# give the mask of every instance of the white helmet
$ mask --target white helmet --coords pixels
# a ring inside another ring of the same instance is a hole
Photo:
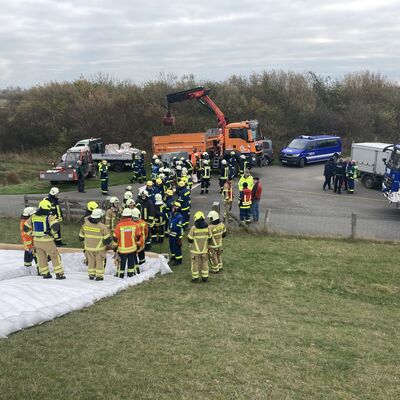
[[[100,219],[103,215],[103,210],[99,208],[98,208],[94,210],[93,210],[91,214],[91,217],[94,219]]]
[[[142,150],[144,151],[141,151],[141,154],[146,155],[146,151]]]
[[[163,180],[164,178],[165,180],[165,176],[166,177],[164,173],[160,173],[159,176],[159,178]]]
[[[22,215],[28,217],[35,213],[37,209],[34,207],[27,207],[25,208],[24,209]]]
[[[158,156],[154,154],[152,157],[153,161],[154,160],[158,159]]]
[[[124,198],[125,200],[129,199],[133,197],[132,192],[128,191],[127,190],[124,194]]]
[[[212,219],[210,220],[213,221],[218,220],[220,218],[218,213],[215,211],[213,210],[208,213],[208,218]]]
[[[242,159],[246,159],[246,156],[242,154],[240,157]]]
[[[148,191],[144,189],[145,190],[142,190],[140,194],[141,196],[146,195],[144,196],[149,197],[149,195]]]
[[[52,187],[49,192],[50,195],[54,196],[58,195],[60,191],[59,190],[57,187]]]
[[[171,171],[170,168],[166,167],[168,168],[164,168],[164,173],[168,173],[168,175]]]
[[[154,160],[155,164],[162,164],[161,160],[157,158],[156,160],[155,158],[155,162]]]
[[[182,170],[182,167],[179,165],[177,165],[176,168],[176,170]]]
[[[180,160],[183,161],[185,160],[185,157],[180,157]]]
[[[222,165],[226,165],[227,163],[227,162],[224,158],[221,162]]]
[[[113,204],[120,201],[119,200],[117,197],[113,196],[114,197],[111,197],[109,201],[110,201],[110,204]]]
[[[164,171],[164,167],[160,167],[159,169],[159,173],[162,173]]]
[[[186,167],[183,167],[182,170],[182,174],[185,174],[183,175],[187,174],[188,171]]]
[[[205,152],[204,151],[203,156],[208,156],[208,154],[209,153]]]
[[[139,209],[135,208],[131,210],[131,214],[133,219],[140,219],[141,217],[141,213]]]
[[[123,210],[121,215],[123,216],[121,217],[131,217],[132,215],[132,210],[129,208],[124,208],[124,210]]]
[[[205,160],[203,161],[205,165],[208,165],[209,163],[209,161],[207,160]]]
[[[132,189],[132,186],[128,185],[125,189],[127,190],[125,191],[132,191],[133,187]]]
[[[162,195],[159,193],[158,192],[155,196],[155,204],[158,205],[163,204]]]
[[[178,160],[177,162],[176,160],[176,165],[181,166],[183,164],[182,161]]]
[[[128,198],[125,203],[126,205],[127,206],[134,205],[136,204],[134,200],[132,198]]]

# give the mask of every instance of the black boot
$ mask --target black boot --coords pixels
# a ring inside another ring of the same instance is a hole
[[[52,278],[52,274],[51,276],[50,272],[46,273],[48,274],[44,274],[42,275],[43,279],[48,279]]]
[[[97,281],[102,281],[105,279],[103,277],[99,277],[99,276],[94,279]]]
[[[96,279],[95,278],[95,276],[93,275],[89,275],[89,279],[92,280]]]
[[[208,280],[208,277],[202,277],[202,281],[205,282],[209,281]]]
[[[61,280],[66,279],[65,275],[63,274],[56,274],[56,278],[57,280]]]
[[[191,282],[194,283],[195,283],[199,282],[199,278],[192,278]]]
[[[141,272],[139,267],[136,267],[136,273],[138,274],[142,273]]]

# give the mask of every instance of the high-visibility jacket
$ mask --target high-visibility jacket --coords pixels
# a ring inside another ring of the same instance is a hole
[[[157,226],[161,226],[165,224],[166,220],[166,207],[164,203],[163,204],[157,205],[155,205],[155,225]]]
[[[186,211],[190,209],[191,203],[191,197],[190,199],[191,192],[188,188],[184,187],[179,192],[179,196],[178,201],[181,205],[181,209],[182,211]]]
[[[252,194],[250,189],[246,188],[241,191],[239,197],[239,207],[243,209],[247,209],[251,207],[252,201]]]
[[[192,174],[193,170],[193,164],[191,160],[187,159],[185,161],[185,166],[187,169],[189,174]]]
[[[191,228],[188,235],[188,238],[190,242],[190,252],[193,254],[204,254],[208,253],[209,242],[212,236],[210,229],[207,225],[203,228],[197,228],[194,224]]]
[[[138,243],[138,251],[142,251],[144,249],[145,245],[146,239],[148,236],[148,225],[143,219],[139,219],[135,221],[133,221],[136,226],[137,230],[137,232],[140,236],[140,239]]]
[[[24,227],[24,231],[31,235],[36,242],[51,242],[55,239],[58,239],[57,231],[59,230],[58,222],[55,216],[50,214],[46,215],[34,214],[25,222]]]
[[[88,219],[82,226],[79,233],[79,237],[84,240],[84,249],[87,251],[91,251],[96,252],[105,250],[107,245],[111,243],[110,233],[106,225],[100,222],[98,223],[93,223]]]
[[[228,181],[224,183],[223,189],[223,193],[224,201],[228,202],[232,202],[233,200],[233,187],[231,182]]]
[[[211,167],[208,165],[204,165],[202,176],[202,178],[209,179],[210,179],[211,175]]]
[[[246,160],[240,159],[239,164],[239,172],[241,175],[245,173],[244,172],[248,166],[248,161]]]
[[[220,223],[214,225],[214,224],[209,225],[210,230],[212,235],[212,239],[209,245],[210,248],[220,248],[222,245],[222,240],[226,233],[226,229],[225,225],[221,222],[218,222]]]
[[[105,217],[105,223],[108,228],[110,232],[113,232],[121,216],[121,212],[122,212],[121,208],[110,207],[106,212]]]
[[[24,250],[29,250],[33,248],[33,239],[32,235],[26,232],[25,232],[24,228],[25,222],[26,222],[28,218],[24,217],[22,217],[20,221],[20,232],[21,238],[24,248]]]
[[[98,165],[98,170],[101,175],[108,175],[108,165],[106,164],[101,163],[103,162],[99,162]]]
[[[349,167],[346,174],[348,179],[352,179],[353,180],[357,178],[357,173],[358,167],[355,165]]]
[[[183,218],[181,214],[178,212],[174,212],[171,216],[168,227],[168,233],[170,237],[174,237],[180,239],[182,238],[183,234],[183,230],[182,226],[183,222]]]
[[[51,210],[51,214],[52,214],[57,218],[58,222],[62,222],[63,220],[63,215],[62,210],[59,204],[59,200],[54,196],[52,195],[48,195],[48,196],[44,198],[50,202],[52,206]]]
[[[139,244],[140,247],[140,232],[137,228],[137,225],[129,218],[123,218],[117,225],[114,231],[114,242],[117,246],[117,251],[124,254],[136,252]]]
[[[254,184],[253,182],[253,178],[250,174],[246,179],[243,175],[239,180],[238,185],[238,187],[240,191],[243,190],[243,183],[246,182],[247,182],[249,191],[250,190],[252,190]]]
[[[222,166],[220,170],[220,179],[226,180],[227,179],[228,179],[229,172],[229,168],[226,164],[225,166]]]

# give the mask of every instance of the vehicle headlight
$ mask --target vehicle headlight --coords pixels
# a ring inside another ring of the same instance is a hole
[[[299,154],[292,154],[292,157],[299,157]]]

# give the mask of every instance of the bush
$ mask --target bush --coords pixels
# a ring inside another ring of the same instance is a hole
[[[6,175],[6,181],[8,185],[17,184],[21,183],[22,182],[18,174],[14,172],[11,172]]]

